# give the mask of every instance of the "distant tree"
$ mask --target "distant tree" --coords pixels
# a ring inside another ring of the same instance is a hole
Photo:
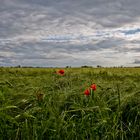
[[[85,66],[81,66],[81,68],[92,68],[92,66],[88,66],[84,65]]]
[[[17,65],[16,68],[21,68],[21,66],[19,65]]]
[[[97,68],[101,68],[102,66],[101,65],[97,65]]]
[[[66,68],[71,68],[71,66],[66,66]]]

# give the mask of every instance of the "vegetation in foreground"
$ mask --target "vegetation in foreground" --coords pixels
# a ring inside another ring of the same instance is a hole
[[[65,69],[65,72],[62,76],[54,72],[58,69],[33,68],[0,68],[0,140],[101,140],[138,140],[140,137],[140,69],[138,68],[87,68],[69,68]],[[84,91],[94,82],[96,85],[96,89],[93,94],[88,96],[84,95]]]

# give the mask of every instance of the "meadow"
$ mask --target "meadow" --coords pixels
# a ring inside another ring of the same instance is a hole
[[[65,68],[64,71],[65,71],[64,75],[60,75],[55,72],[58,68],[0,68],[0,140],[139,140],[140,138],[140,68]],[[91,94],[93,95],[85,96],[84,91],[94,83],[96,84],[96,90]]]

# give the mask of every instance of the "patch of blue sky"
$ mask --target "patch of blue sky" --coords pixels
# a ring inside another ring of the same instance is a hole
[[[134,29],[123,31],[121,32],[124,33],[126,35],[130,35],[135,34],[140,32],[140,28],[136,28],[138,29]]]

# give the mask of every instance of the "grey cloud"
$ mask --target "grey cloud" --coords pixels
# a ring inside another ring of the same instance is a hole
[[[64,42],[59,42],[61,43],[55,42],[41,42],[43,41],[32,43],[34,42],[24,42],[21,44],[16,44],[18,45],[12,44],[6,44],[3,48],[8,51],[14,51],[15,53],[19,53],[21,52],[25,54],[32,52],[36,52],[39,54],[46,52],[46,53],[50,53],[51,51],[66,52],[71,53],[76,52],[89,51],[96,50],[94,51],[99,51],[103,49],[113,48],[116,49],[122,48],[120,46],[126,42],[122,41],[124,40],[116,39],[111,38],[113,39],[103,40],[102,40],[98,42],[98,40],[90,40],[89,42],[85,43],[78,43]]]
[[[139,52],[140,54],[140,48],[131,48],[132,51]]]
[[[28,33],[35,30],[41,30],[45,29],[47,32],[51,32],[55,33],[54,29],[58,31],[59,32],[65,30],[66,33],[70,32],[68,28],[71,28],[72,32],[76,32],[73,30],[81,29],[82,27],[86,28],[87,25],[91,30],[95,28],[99,28],[100,26],[105,27],[114,27],[119,26],[119,28],[122,24],[135,21],[139,15],[140,11],[138,5],[139,7],[140,2],[137,0],[132,1],[134,2],[128,0],[124,1],[122,0],[115,2],[111,0],[103,0],[105,1],[100,0],[96,0],[92,1],[88,0],[87,1],[83,0],[72,1],[64,0],[58,0],[54,1],[50,0],[46,1],[42,0],[39,1],[35,0],[34,1],[20,0],[21,1],[14,0],[10,2],[6,0],[8,2],[5,4],[1,5],[0,7],[4,7],[4,6],[8,9],[2,11],[1,16],[2,16],[0,22],[1,27],[4,28],[7,33],[11,31],[11,34],[15,32],[19,34],[23,32]],[[7,3],[12,3],[13,2],[14,3],[11,5]],[[133,20],[132,18],[133,15]]]
[[[140,64],[140,60],[136,59],[135,58],[134,64]]]
[[[66,58],[68,62],[69,60],[67,59],[78,61],[80,62],[81,57],[80,56],[81,54],[85,54],[89,52],[92,52],[92,56],[93,55],[101,53],[105,56],[103,57],[106,58],[110,58],[113,60],[112,61],[116,59],[117,56],[115,56],[116,54],[128,52],[133,53],[134,50],[138,49],[137,46],[132,48],[126,47],[124,49],[123,45],[127,45],[129,42],[119,39],[111,38],[113,39],[103,40],[98,42],[97,40],[93,40],[96,42],[94,43],[90,42],[85,44],[77,44],[65,43],[45,42],[41,42],[43,41],[32,43],[34,42],[24,42],[21,44],[16,44],[18,45],[12,44],[7,44],[4,46],[2,46],[3,50],[9,52],[13,52],[13,56],[12,57],[6,56],[5,59],[8,57],[8,61],[6,61],[8,64],[9,59],[18,60],[18,63],[23,63],[23,59],[24,61],[24,63],[30,61],[36,62],[39,61],[41,63],[43,59],[44,60],[48,61],[48,60],[52,62],[53,61],[63,60],[65,62],[61,62],[62,64],[66,63]],[[94,64],[92,62],[92,61],[87,59],[88,63]],[[112,52],[108,53],[107,53],[108,49],[112,50]],[[107,54],[106,53],[108,54],[106,55],[103,54]],[[95,56],[98,57],[98,55]],[[135,43],[136,45],[136,40]],[[82,60],[85,61],[87,60]],[[69,61],[72,62],[74,61]]]

